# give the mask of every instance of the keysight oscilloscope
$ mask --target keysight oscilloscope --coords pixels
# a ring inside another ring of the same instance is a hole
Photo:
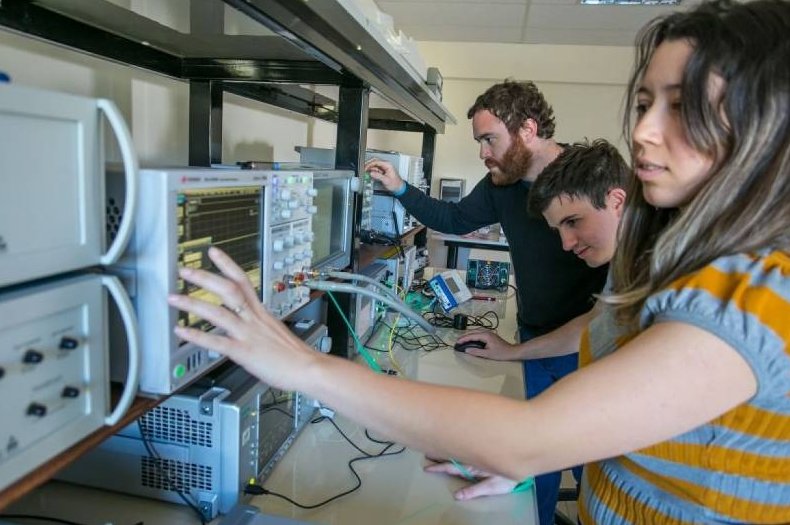
[[[253,170],[178,169],[144,170],[140,171],[139,198],[133,235],[125,254],[110,270],[122,279],[134,304],[140,327],[142,353],[140,384],[141,391],[167,395],[204,373],[215,364],[220,356],[174,337],[173,326],[180,325],[210,331],[215,328],[207,321],[169,306],[165,298],[171,293],[183,293],[210,301],[220,301],[215,296],[180,279],[177,272],[179,266],[212,270],[213,266],[207,255],[208,248],[215,245],[228,253],[245,271],[258,292],[260,300],[273,315],[282,318],[309,301],[309,290],[301,284],[303,272],[311,267],[312,217],[317,209],[313,204],[312,172],[283,173]],[[112,236],[125,211],[121,208],[123,186],[110,177],[108,181],[108,237]],[[122,333],[111,328],[111,351],[116,357],[125,347]],[[113,357],[112,378],[122,378],[122,359]]]

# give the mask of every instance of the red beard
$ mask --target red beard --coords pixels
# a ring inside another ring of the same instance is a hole
[[[522,179],[525,175],[531,163],[532,154],[524,145],[517,135],[512,138],[512,142],[510,146],[503,156],[502,161],[497,161],[493,159],[487,159],[486,164],[490,171],[494,167],[499,168],[497,172],[491,171],[493,185],[504,186],[511,185]]]

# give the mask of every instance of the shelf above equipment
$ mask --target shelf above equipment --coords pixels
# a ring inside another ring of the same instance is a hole
[[[371,113],[371,128],[411,131],[430,129],[442,134],[446,123],[455,123],[455,119],[431,90],[410,71],[337,0],[310,2],[287,0],[167,0],[145,4],[145,12],[133,11],[106,0],[4,0],[0,5],[0,26],[100,57],[180,79],[222,81],[224,90],[322,119],[336,122],[336,108],[326,101],[317,102],[314,91],[296,85],[316,85],[367,86],[398,109],[385,111],[389,119]]]

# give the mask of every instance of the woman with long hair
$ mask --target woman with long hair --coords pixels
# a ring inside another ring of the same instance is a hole
[[[184,296],[170,296],[170,304],[205,318],[226,331],[223,336],[177,327],[179,337],[225,354],[264,381],[279,388],[303,391],[368,427],[434,457],[450,457],[514,480],[582,463],[586,464],[579,505],[581,523],[790,523],[790,57],[790,3],[780,0],[746,2],[716,1],[654,21],[640,33],[636,66],[629,89],[629,106],[634,108],[632,132],[634,171],[612,271],[613,294],[604,297],[606,312],[592,323],[579,353],[583,367],[531,401],[518,401],[489,394],[420,383],[374,373],[352,362],[313,352],[263,309],[243,271],[218,249],[209,252],[223,276],[192,269],[181,269],[182,277],[220,296],[226,308]]]

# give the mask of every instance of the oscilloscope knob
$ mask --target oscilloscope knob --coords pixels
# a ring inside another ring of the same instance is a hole
[[[286,236],[284,240],[286,248],[287,247],[292,247],[294,244],[294,237],[292,236]]]
[[[283,239],[275,239],[272,243],[272,250],[275,252],[279,252],[283,251],[284,247],[284,243]]]
[[[316,205],[311,205],[307,207],[307,212],[310,214],[316,214],[318,210]]]
[[[284,267],[284,262],[279,260],[278,261],[274,261],[273,265],[273,269],[278,270],[282,270]]]
[[[289,209],[283,209],[280,213],[281,218],[282,218],[286,219],[291,217],[291,210]]]
[[[290,200],[291,196],[291,191],[288,189],[282,189],[280,193],[280,199],[284,201]]]
[[[288,207],[291,209],[297,209],[299,206],[299,201],[295,199],[288,201]]]
[[[317,196],[318,193],[316,189],[312,188],[309,188],[306,192],[307,195],[311,197],[313,197]]]

